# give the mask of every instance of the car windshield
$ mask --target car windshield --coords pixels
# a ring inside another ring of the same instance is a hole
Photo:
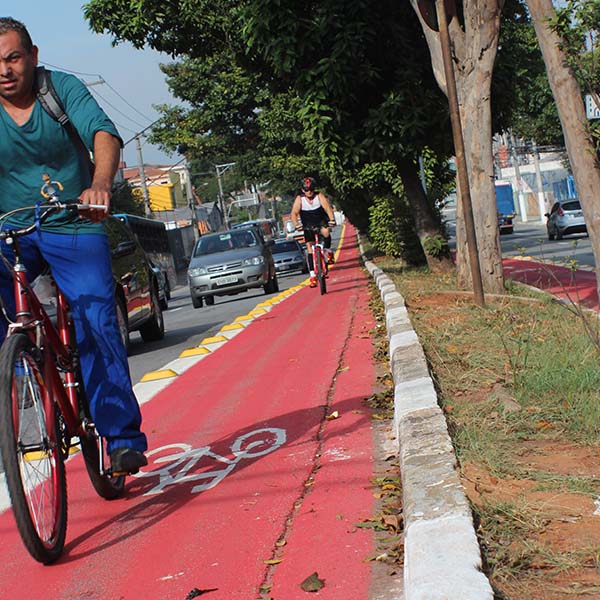
[[[294,242],[285,242],[281,243],[276,243],[272,248],[272,252],[273,254],[289,252],[297,252],[299,249],[298,244]]]
[[[576,201],[571,201],[563,203],[562,206],[563,210],[568,211],[581,210],[580,202],[575,200]]]
[[[257,245],[257,240],[251,231],[232,231],[201,237],[197,244],[194,252],[194,256],[198,256],[222,252],[242,248],[249,248]]]

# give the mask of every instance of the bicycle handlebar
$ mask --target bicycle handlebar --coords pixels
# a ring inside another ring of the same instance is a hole
[[[6,221],[9,217],[21,212],[30,211],[43,211],[36,217],[35,222],[28,226],[20,229],[11,229],[0,232],[0,239],[5,239],[9,237],[19,237],[27,235],[33,232],[37,229],[38,225],[44,222],[50,214],[63,210],[69,210],[76,211],[92,209],[107,211],[108,207],[104,205],[87,204],[76,201],[58,202],[60,201],[52,201],[51,203],[45,204],[22,207],[15,209],[4,214],[0,218],[0,223]]]

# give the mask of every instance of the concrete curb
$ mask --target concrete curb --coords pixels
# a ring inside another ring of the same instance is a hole
[[[375,281],[384,304],[389,347],[390,365],[394,383],[394,432],[398,446],[403,492],[403,512],[405,525],[404,600],[492,600],[494,596],[490,583],[482,571],[481,553],[475,532],[469,503],[459,478],[455,453],[448,432],[445,418],[439,406],[436,391],[429,373],[426,359],[417,335],[413,328],[402,296],[398,292],[392,280],[380,269],[365,259],[360,236],[357,234],[360,253],[366,268]]]

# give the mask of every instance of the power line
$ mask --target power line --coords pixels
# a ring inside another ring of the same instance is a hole
[[[107,81],[103,76],[99,74],[85,73],[61,67],[42,61],[40,61],[43,65],[73,74],[89,77],[96,77],[100,79],[102,83],[105,83],[109,88],[114,93],[129,107],[139,115],[148,121],[152,121],[152,119],[143,113],[134,106]],[[143,126],[121,111],[120,111],[99,94],[98,94],[105,102],[124,116],[141,127]]]
[[[153,120],[141,112],[131,104],[105,80],[104,81],[104,82],[117,96],[138,114],[144,118],[149,121]]]
[[[95,89],[91,90],[91,92],[96,95],[100,98],[108,105],[120,114],[132,122],[140,127],[145,127],[145,125],[141,124],[124,113],[110,102]]]
[[[66,68],[53,65],[44,61],[39,61],[41,64],[56,69],[69,73],[79,75],[91,77],[98,77],[103,79],[102,75],[97,74],[85,73],[72,70]]]

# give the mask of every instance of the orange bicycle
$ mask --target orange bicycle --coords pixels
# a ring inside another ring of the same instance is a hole
[[[55,284],[53,302],[56,308],[56,324],[51,319],[28,280],[19,245],[19,238],[33,233],[50,214],[60,210],[77,210],[84,207],[79,204],[53,202],[48,204],[18,209],[2,215],[4,220],[17,212],[34,209],[37,214],[36,223],[21,229],[8,228],[0,233],[0,238],[10,244],[14,252],[14,264],[9,264],[6,258],[2,256],[13,277],[16,314],[12,319],[3,305],[2,310],[8,322],[7,336],[0,349],[0,450],[14,517],[24,545],[34,559],[45,564],[53,563],[63,552],[67,525],[67,489],[64,463],[74,446],[80,446],[91,481],[97,493],[105,499],[117,498],[124,490],[124,474],[114,474],[108,469],[103,440],[97,433],[91,417],[81,375],[73,321],[66,298]]]

